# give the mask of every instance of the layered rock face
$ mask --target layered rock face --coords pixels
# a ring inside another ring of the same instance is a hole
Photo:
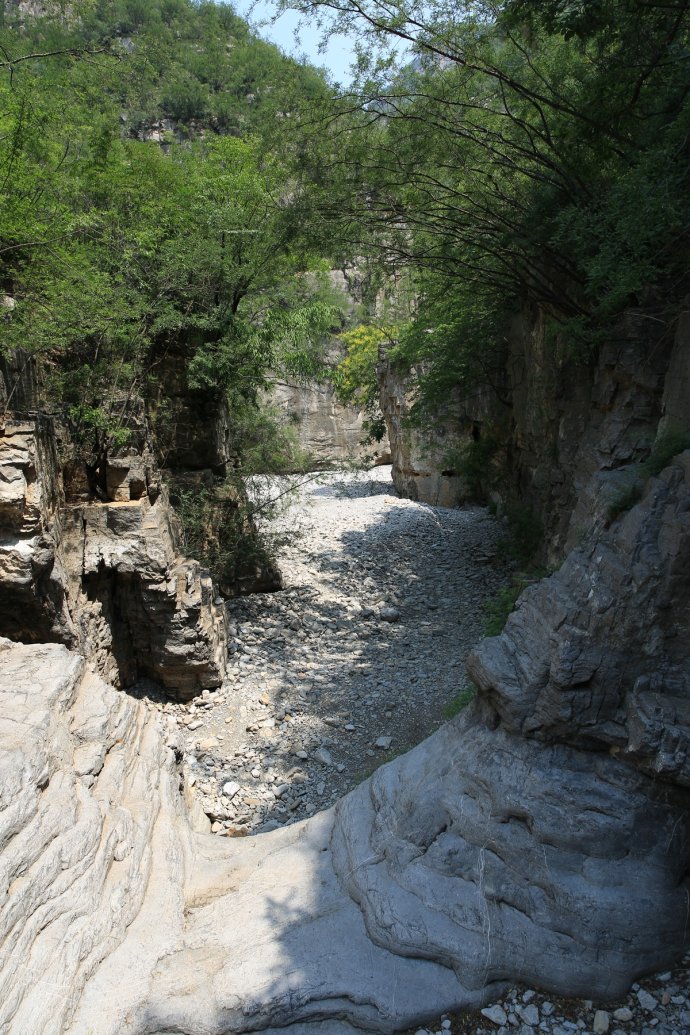
[[[529,590],[501,636],[483,642],[469,660],[480,690],[475,705],[410,753],[387,764],[328,813],[261,837],[230,841],[191,833],[172,743],[141,705],[111,691],[61,646],[0,645],[2,893],[2,1017],[9,1035],[64,1031],[72,1035],[207,1035],[288,1029],[299,1035],[352,1035],[354,1031],[391,1032],[424,1022],[444,1010],[478,1007],[519,978],[551,992],[605,1000],[623,992],[638,975],[672,964],[688,945],[687,904],[690,888],[690,805],[687,762],[690,648],[684,635],[690,604],[690,451],[649,482],[641,502],[551,578]]]
[[[127,685],[143,674],[157,680],[179,699],[187,699],[207,687],[219,686],[225,671],[227,641],[224,610],[214,603],[211,579],[196,562],[179,555],[174,516],[156,473],[153,457],[145,452],[115,459],[105,472],[113,499],[103,503],[73,490],[67,502],[51,422],[41,418],[34,421],[4,421],[0,440],[0,633],[25,642],[56,641],[82,650],[104,677],[118,685]]]
[[[0,1029],[4,1032],[43,1035],[62,1033],[76,1009],[86,983],[103,959],[121,942],[145,899],[154,896],[173,915],[180,909],[183,868],[178,831],[174,839],[168,836],[171,820],[182,813],[173,751],[167,748],[158,722],[141,706],[106,685],[86,667],[84,659],[57,645],[18,645],[0,639]]]
[[[509,334],[510,356],[509,361],[512,428],[510,434],[512,492],[531,505],[542,521],[545,529],[545,559],[552,564],[560,563],[566,552],[577,546],[585,535],[599,534],[607,526],[610,504],[638,478],[638,465],[647,458],[659,433],[670,428],[690,428],[690,414],[686,401],[677,395],[687,366],[689,324],[686,315],[680,312],[674,339],[662,322],[650,318],[645,311],[631,310],[622,317],[610,339],[602,345],[595,363],[573,357],[566,341],[555,347],[548,339],[542,313],[526,313],[515,318]]]
[[[50,421],[46,419],[37,421],[4,421],[0,428],[0,601],[0,630],[13,638],[36,642],[56,641],[76,646],[78,635],[67,606],[67,577],[60,548],[62,534],[60,472]]]
[[[690,645],[686,636],[690,617],[690,451],[685,451],[657,478],[650,479],[644,499],[592,544],[572,550],[558,573],[525,590],[501,637],[483,641],[470,657],[468,667],[490,712],[492,723],[510,732],[542,741],[554,740],[592,751],[606,751],[654,778],[662,778],[687,789],[690,785]]]
[[[567,552],[579,545],[584,536],[598,535],[606,528],[612,503],[640,479],[640,464],[647,459],[659,435],[684,429],[690,434],[690,412],[688,408],[690,320],[687,310],[680,311],[674,337],[663,322],[641,309],[626,312],[595,358],[577,355],[569,342],[551,340],[543,313],[535,309],[516,314],[506,332],[505,352],[498,388],[477,385],[448,403],[436,417],[434,433],[408,425],[411,402],[409,380],[384,359],[378,371],[382,407],[389,431],[396,489],[404,496],[453,506],[472,496],[472,487],[453,470],[454,459],[492,436],[498,452],[481,478],[484,493],[490,490],[499,506],[514,498],[530,508],[545,530],[542,560],[552,566],[560,564]]]
[[[393,481],[397,491],[403,497],[440,506],[455,507],[468,498],[468,488],[464,479],[453,468],[453,454],[457,454],[463,441],[471,441],[472,430],[476,423],[459,404],[449,403],[446,412],[438,415],[433,432],[426,429],[422,432],[408,423],[413,402],[406,377],[389,361],[383,358],[377,369],[380,404],[385,420],[389,439]]]
[[[363,431],[363,414],[353,408],[340,405],[335,398],[332,387],[326,383],[305,385],[291,383],[284,380],[274,380],[268,399],[278,413],[283,424],[291,429],[301,450],[310,458],[311,466],[316,468],[344,461],[355,461],[371,458],[373,450],[362,446]],[[387,462],[387,453],[384,445],[383,451],[379,446],[379,462]]]

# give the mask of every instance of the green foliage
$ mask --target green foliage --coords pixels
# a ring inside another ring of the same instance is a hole
[[[485,501],[492,486],[497,480],[496,462],[501,448],[501,440],[499,434],[493,429],[484,429],[480,438],[469,440],[449,453],[445,460],[445,466],[453,470],[464,479],[470,497],[478,501]]]
[[[492,600],[485,605],[485,615],[484,632],[486,636],[495,636],[500,635],[510,614],[514,611],[518,600],[523,591],[530,585],[547,576],[548,572],[544,569],[534,566],[529,566],[526,571],[522,571],[513,575],[509,584],[501,588]]]
[[[378,388],[375,368],[380,361],[380,353],[382,349],[390,348],[395,342],[398,330],[393,327],[379,327],[362,324],[340,335],[340,339],[345,347],[345,356],[332,373],[332,382],[339,401],[346,405],[351,405],[363,410],[369,408],[376,403],[378,396]]]
[[[679,454],[690,448],[690,430],[677,427],[671,427],[664,431],[656,438],[649,457],[642,465],[642,471],[645,477],[655,477]]]
[[[350,405],[364,412],[365,443],[380,442],[386,433],[385,421],[379,406],[379,392],[376,371],[383,350],[387,351],[394,346],[399,329],[391,326],[380,327],[362,324],[342,334],[341,339],[346,349],[346,354],[336,368],[329,373],[337,399],[344,405]]]
[[[486,636],[496,636],[501,633],[509,616],[515,608],[519,596],[526,584],[517,577],[509,585],[499,590],[494,599],[486,603],[485,614],[484,632]]]
[[[277,414],[270,406],[255,399],[247,399],[235,390],[229,397],[233,436],[232,445],[237,458],[239,474],[249,476],[256,474],[280,474],[288,472],[301,472],[314,469],[313,459],[299,445],[294,427],[281,423]]]
[[[70,5],[70,18],[50,15],[20,21],[9,11],[0,28],[2,52],[12,64],[0,67],[0,278],[16,304],[5,322],[2,348],[27,348],[40,358],[52,405],[63,406],[84,456],[102,487],[107,452],[122,445],[129,401],[138,395],[156,396],[156,378],[170,351],[185,356],[187,387],[198,392],[232,391],[247,406],[253,406],[270,368],[305,377],[318,370],[324,333],[339,318],[307,284],[306,271],[323,266],[321,241],[311,229],[311,188],[300,176],[294,154],[299,136],[297,121],[276,109],[289,104],[294,110],[325,92],[322,79],[252,36],[232,11],[212,3],[193,4],[190,0],[126,0],[110,5],[99,1]],[[172,119],[173,131],[156,129],[160,118]],[[141,140],[154,127],[157,137]]]
[[[640,501],[642,494],[643,487],[642,483],[639,479],[635,479],[628,486],[617,493],[614,497],[609,505],[607,514],[609,522],[613,521],[621,514],[631,509]]]
[[[400,339],[399,355],[416,377],[420,411],[427,414],[456,387],[468,397],[485,388],[504,398],[504,338],[512,312],[538,306],[558,331],[552,337],[584,358],[612,333],[618,315],[628,306],[645,305],[664,324],[686,290],[690,237],[690,184],[687,173],[690,133],[690,98],[687,87],[687,55],[690,44],[690,8],[681,0],[662,5],[554,0],[417,4],[404,0],[382,5],[372,0],[343,0],[337,4],[289,0],[281,4],[322,20],[325,33],[347,27],[361,37],[360,74],[354,89],[314,146],[309,169],[318,177],[340,175],[340,191],[323,197],[324,218],[386,270],[406,268],[414,282],[418,305]],[[401,39],[409,44],[416,61],[401,68],[392,56]]]
[[[199,560],[209,571],[215,583],[225,595],[232,596],[245,580],[253,584],[260,573],[275,570],[275,555],[278,543],[265,534],[259,534],[253,521],[253,506],[245,499],[243,485],[230,481],[221,481],[212,488],[187,487],[173,482],[171,498],[182,527],[184,551]]]
[[[444,710],[444,718],[449,720],[461,713],[474,699],[477,693],[477,689],[474,684],[470,684],[470,686],[459,692]]]

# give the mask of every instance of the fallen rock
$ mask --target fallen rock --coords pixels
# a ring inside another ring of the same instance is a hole
[[[496,1004],[492,1006],[482,1009],[481,1014],[496,1025],[502,1026],[508,1023],[508,1017],[504,1009],[500,1005]]]

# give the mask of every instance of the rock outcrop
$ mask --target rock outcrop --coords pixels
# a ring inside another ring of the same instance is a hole
[[[364,434],[363,421],[364,415],[356,409],[339,404],[335,397],[332,385],[326,383],[306,384],[292,383],[286,380],[274,379],[267,400],[275,410],[282,424],[289,428],[295,439],[300,450],[308,458],[309,466],[315,469],[349,461],[373,460],[374,448],[361,445]],[[388,460],[386,444],[377,448],[378,454],[377,461],[382,463]]]
[[[651,776],[685,788],[690,787],[690,649],[686,635],[690,619],[690,449],[659,475],[649,480],[643,500],[592,543],[573,550],[559,571],[526,590],[500,637],[484,640],[469,657],[468,671],[481,690],[492,722],[508,732],[547,742],[557,741],[590,751],[607,752]]]
[[[690,412],[687,401],[690,320],[686,309],[680,309],[674,336],[665,322],[642,309],[629,309],[596,354],[579,355],[570,342],[549,336],[545,314],[535,309],[514,315],[506,331],[502,370],[483,383],[479,372],[475,383],[449,400],[434,422],[433,432],[410,425],[411,380],[384,358],[378,369],[381,403],[389,431],[395,485],[402,496],[453,506],[477,494],[467,478],[467,458],[475,469],[482,496],[491,496],[500,508],[512,500],[531,510],[544,532],[541,560],[554,567],[585,538],[605,531],[613,503],[639,481],[641,466],[649,457],[660,435],[685,430],[690,441]]]
[[[389,439],[393,481],[397,491],[403,497],[438,506],[455,507],[472,496],[466,481],[453,466],[463,448],[472,441],[472,434],[478,422],[469,416],[461,405],[450,400],[443,413],[437,414],[432,431],[419,429],[409,421],[414,400],[411,393],[408,378],[383,356],[377,368],[380,405],[386,424]]]
[[[177,699],[187,699],[207,687],[219,686],[225,673],[227,640],[224,610],[214,602],[212,581],[196,561],[185,558],[179,552],[175,518],[151,456],[146,450],[112,460],[105,474],[112,498],[105,502],[79,491],[73,475],[67,499],[51,421],[40,417],[30,421],[5,420],[0,431],[0,632],[12,639],[27,642],[58,642],[82,650],[104,677],[118,685],[128,685],[142,675],[159,681]]]
[[[134,701],[104,684],[86,665],[84,659],[57,645],[18,645],[0,639],[0,1030],[18,1035],[61,1033],[77,1008],[85,985],[100,963],[116,948],[146,901],[155,897],[173,913],[180,908],[183,868],[179,839],[165,838],[172,817],[183,816],[174,758],[156,719]],[[164,860],[160,857],[166,842],[171,851]]]
[[[414,750],[383,767],[328,813],[257,838],[229,841],[194,832],[183,801],[190,799],[168,731],[144,707],[109,688],[63,647],[0,644],[0,695],[2,699],[0,785],[2,1025],[9,1034],[160,1035],[284,1030],[322,1035],[403,1030],[450,1009],[478,1007],[519,978],[550,992],[606,1000],[623,992],[637,976],[672,964],[689,944],[690,830],[687,749],[690,726],[687,629],[690,543],[690,451],[649,482],[642,500],[607,533],[550,579],[530,589],[502,636],[484,642],[469,661],[480,690],[475,705]]]
[[[69,613],[67,601],[67,577],[60,548],[62,529],[60,472],[52,426],[48,419],[5,421],[0,425],[0,629],[4,635],[33,642],[55,641],[74,646],[78,641],[78,634]]]

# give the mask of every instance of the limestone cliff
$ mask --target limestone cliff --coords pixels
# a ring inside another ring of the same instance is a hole
[[[442,411],[436,413],[432,422],[422,428],[411,421],[415,395],[410,389],[409,376],[383,355],[377,369],[380,405],[386,424],[390,445],[393,482],[400,496],[435,505],[453,507],[473,497],[472,488],[456,468],[458,455],[472,443],[474,434],[481,425],[480,414],[485,417],[488,407],[475,400],[476,406],[470,407],[458,398],[448,399]]]
[[[272,382],[267,398],[283,425],[289,428],[313,469],[349,461],[361,461],[373,458],[374,449],[361,446],[364,435],[362,412],[350,407],[342,406],[335,398],[332,386],[325,382],[302,384],[276,378]]]
[[[469,663],[480,689],[477,704],[410,753],[386,765],[331,810],[301,824],[238,842],[192,833],[175,747],[159,717],[109,688],[63,647],[0,644],[0,830],[2,893],[0,904],[0,1022],[9,1035],[135,1035],[216,1035],[254,1031],[331,1035],[402,1030],[451,1009],[478,1007],[518,978],[551,992],[606,1000],[619,994],[639,975],[671,965],[687,945],[690,845],[687,751],[690,732],[687,626],[690,542],[690,458],[688,451],[646,486],[643,498],[618,525],[546,582],[531,589],[502,636],[483,643]]]
[[[180,556],[175,518],[150,453],[135,453],[114,460],[105,473],[113,497],[106,502],[93,497],[71,472],[66,484],[57,454],[55,433],[50,419],[41,416],[31,420],[3,420],[0,431],[0,633],[23,642],[58,642],[82,650],[104,677],[119,685],[127,685],[143,674],[160,682],[175,696],[183,700],[222,681],[226,662],[225,611],[214,603],[212,581],[196,561]]]
[[[627,310],[595,355],[578,355],[568,340],[550,337],[543,312],[529,309],[515,316],[507,329],[500,386],[479,383],[449,400],[429,431],[409,426],[409,413],[413,400],[407,378],[390,363],[384,360],[378,368],[382,407],[389,429],[396,487],[401,494],[433,502],[460,503],[474,495],[474,487],[452,465],[492,438],[496,455],[478,476],[482,493],[502,505],[514,498],[531,508],[545,530],[542,560],[555,566],[586,536],[599,534],[607,525],[612,504],[640,477],[640,465],[648,458],[657,439],[670,429],[690,429],[690,410],[687,403],[689,326],[687,308],[680,308],[674,332],[643,309]]]

